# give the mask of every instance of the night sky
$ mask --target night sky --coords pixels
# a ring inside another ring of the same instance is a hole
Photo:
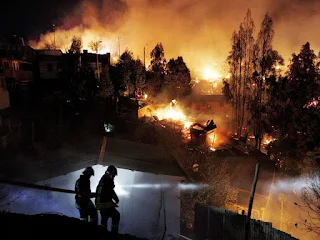
[[[26,38],[37,38],[40,33],[50,30],[53,24],[59,25],[63,19],[81,0],[2,0],[1,3],[2,7],[0,9],[0,35],[8,35],[13,34],[20,35]]]

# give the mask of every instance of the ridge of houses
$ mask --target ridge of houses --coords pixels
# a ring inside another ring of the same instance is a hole
[[[34,49],[26,44],[23,38],[16,36],[12,36],[4,38],[0,38],[0,114],[11,106],[16,105],[25,100],[22,98],[31,94],[31,87],[35,81],[43,86],[56,86],[64,81],[69,76],[64,73],[70,71],[76,57],[81,66],[86,65],[90,67],[97,76],[98,68],[100,73],[110,65],[110,53],[103,54],[99,54],[99,67],[97,64],[97,55],[84,50],[79,54],[74,54],[64,53],[60,50],[48,49]]]

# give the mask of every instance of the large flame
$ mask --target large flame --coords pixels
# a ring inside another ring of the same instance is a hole
[[[187,122],[187,118],[183,111],[182,110],[178,105],[176,100],[173,100],[169,105],[163,108],[158,109],[155,113],[159,120],[165,120],[163,119],[179,122],[183,122],[183,123]]]

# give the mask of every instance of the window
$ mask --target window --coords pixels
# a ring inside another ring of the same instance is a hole
[[[6,61],[4,63],[4,69],[9,69],[9,63],[10,62]]]
[[[13,69],[14,71],[18,71],[19,69],[19,63],[15,62],[12,62]]]
[[[47,70],[48,72],[52,72],[53,71],[53,67],[52,63],[48,63],[50,64],[47,64]]]

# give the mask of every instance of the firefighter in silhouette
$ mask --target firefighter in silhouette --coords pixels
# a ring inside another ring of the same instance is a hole
[[[112,227],[111,232],[116,236],[118,235],[118,231],[120,219],[120,214],[115,207],[118,207],[119,199],[115,191],[114,190],[115,186],[114,181],[115,176],[117,176],[117,171],[116,166],[110,165],[105,173],[100,180],[96,192],[97,195],[96,200],[96,207],[100,212],[101,220],[101,224],[107,227],[108,219],[111,218],[112,220]]]
[[[96,209],[93,203],[90,199],[96,196],[91,193],[90,180],[91,176],[94,176],[94,171],[92,167],[87,167],[83,172],[79,179],[76,181],[75,188],[76,195],[75,198],[76,208],[79,210],[80,214],[80,219],[91,223],[97,224],[98,218],[98,214]],[[89,219],[90,216],[90,221]]]

